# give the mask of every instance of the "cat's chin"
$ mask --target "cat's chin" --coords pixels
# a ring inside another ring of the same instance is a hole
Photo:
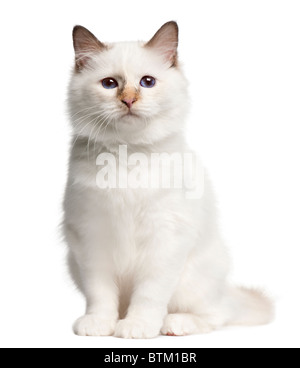
[[[123,115],[122,114],[122,118],[128,118],[126,119],[136,118],[140,118],[140,116],[136,113],[131,111],[127,113]]]
[[[140,120],[142,120],[142,118],[139,114],[131,112],[129,113],[127,113],[120,116],[119,122],[128,124],[132,123],[136,123]]]

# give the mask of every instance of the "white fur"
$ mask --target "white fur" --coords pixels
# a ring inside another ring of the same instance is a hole
[[[257,292],[236,289],[228,285],[229,259],[218,228],[214,197],[208,179],[205,180],[205,196],[198,200],[186,199],[185,190],[146,190],[120,189],[100,190],[96,185],[96,157],[101,151],[116,154],[119,144],[127,144],[129,152],[142,152],[148,155],[154,152],[183,153],[187,151],[184,135],[185,120],[188,108],[187,82],[179,67],[171,67],[155,49],[147,48],[140,42],[111,44],[109,48],[94,55],[82,71],[74,73],[70,84],[69,105],[74,134],[74,140],[71,152],[69,176],[64,205],[65,214],[64,233],[69,249],[69,265],[74,280],[87,299],[86,315],[75,323],[74,330],[76,334],[87,336],[102,336],[113,335],[125,338],[152,338],[161,334],[182,335],[206,332],[231,324],[258,324],[270,322],[271,308],[269,301]],[[136,88],[140,93],[140,100],[134,104],[133,109],[140,117],[124,116],[128,108],[117,99],[115,90],[105,90],[99,81],[107,77],[113,77],[118,80],[120,88],[128,86]],[[147,74],[157,78],[157,85],[151,89],[144,89],[139,86],[140,79]]]

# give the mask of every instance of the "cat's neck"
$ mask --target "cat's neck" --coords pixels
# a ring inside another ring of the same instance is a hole
[[[126,146],[128,153],[143,153],[147,154],[158,153],[167,153],[184,152],[186,149],[186,140],[184,134],[176,132],[158,141],[152,142],[139,143],[137,144],[130,142],[123,141],[116,139],[101,141],[95,141],[86,137],[74,137],[73,143],[73,147],[78,151],[79,150],[83,151],[92,150],[94,154],[96,153],[104,152],[111,153],[117,155],[119,152],[121,146]]]

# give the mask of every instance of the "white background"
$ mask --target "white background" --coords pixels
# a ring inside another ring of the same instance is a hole
[[[1,175],[1,189],[0,280],[1,284],[0,347],[279,347],[299,347],[300,311],[299,281],[300,241],[300,169],[300,6],[299,1],[285,0],[212,0],[86,1],[8,1],[0,4],[1,72],[1,141],[0,145]],[[238,283],[265,287],[276,301],[277,317],[273,324],[265,327],[230,329],[208,335],[179,338],[163,337],[149,341],[129,341],[112,338],[79,338],[72,334],[71,325],[84,311],[84,302],[69,280],[65,265],[65,248],[60,239],[58,228],[61,218],[61,201],[66,178],[69,132],[65,104],[67,84],[73,64],[71,32],[75,24],[85,25],[103,41],[149,39],[163,23],[173,19],[180,24],[180,56],[190,83],[190,91],[193,105],[189,128],[190,141],[197,148],[210,172],[218,194],[222,226],[234,263],[232,278]]]

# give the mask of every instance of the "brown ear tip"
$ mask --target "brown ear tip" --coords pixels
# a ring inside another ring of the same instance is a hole
[[[174,27],[177,31],[179,31],[179,27],[177,21],[173,21],[175,20],[171,21],[170,21],[165,24],[165,26],[170,26]]]
[[[73,30],[72,33],[74,39],[80,29],[82,27],[78,25],[77,25],[73,27]]]
[[[167,29],[172,30],[172,33],[173,31],[176,36],[178,40],[179,36],[179,27],[177,22],[173,20],[174,21],[170,21],[164,24],[161,29]]]
[[[79,25],[75,25],[73,28],[73,34],[74,34],[83,29],[85,28]]]

